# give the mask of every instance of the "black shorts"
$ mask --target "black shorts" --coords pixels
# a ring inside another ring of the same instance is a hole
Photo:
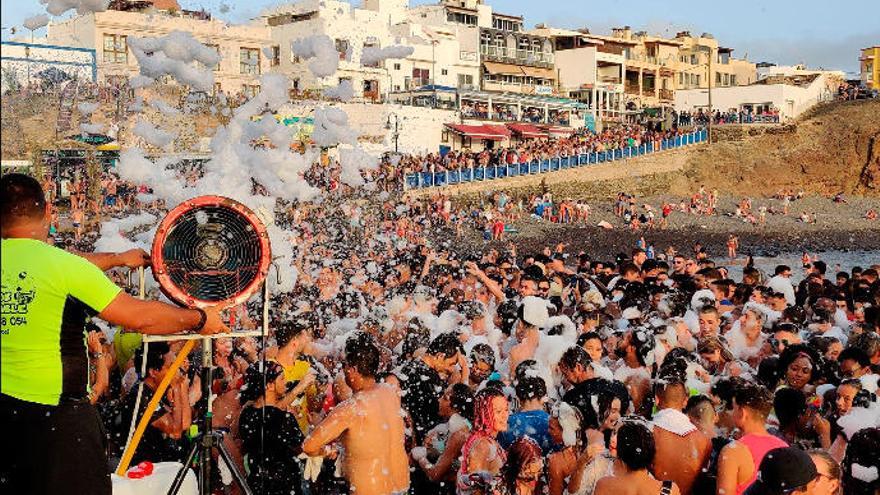
[[[0,493],[49,495],[78,494],[111,495],[112,490],[106,450],[107,444],[102,424],[97,409],[86,401],[67,402],[57,406],[49,406],[23,401],[0,393],[0,436],[3,442],[0,464]]]

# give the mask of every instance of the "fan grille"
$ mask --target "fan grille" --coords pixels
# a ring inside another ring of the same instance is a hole
[[[243,206],[224,197],[215,202],[209,201],[203,197],[182,204],[169,213],[158,231],[154,253],[161,252],[161,257],[154,261],[154,269],[163,291],[172,299],[187,306],[240,303],[246,300],[264,278],[269,262],[268,243],[265,228],[252,212]]]

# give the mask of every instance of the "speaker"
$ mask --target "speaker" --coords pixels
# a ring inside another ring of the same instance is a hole
[[[167,214],[158,227],[152,246],[152,270],[161,289],[168,298],[183,306],[200,307],[219,305],[225,307],[238,305],[246,301],[258,290],[265,279],[271,260],[270,242],[266,227],[253,211],[237,201],[221,196],[200,196],[181,203]]]

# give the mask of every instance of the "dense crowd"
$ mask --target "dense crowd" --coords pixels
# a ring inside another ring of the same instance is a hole
[[[497,165],[508,165],[560,157],[576,156],[581,154],[620,149],[631,146],[639,146],[644,143],[658,141],[674,137],[678,131],[662,131],[642,126],[614,126],[599,132],[593,132],[585,129],[577,131],[566,137],[527,140],[510,146],[479,151],[463,150],[451,150],[442,155],[438,153],[405,155],[399,160],[399,167],[404,174],[416,172],[439,172]]]
[[[536,253],[466,247],[455,240],[455,229],[467,224],[483,229],[486,219],[479,212],[453,207],[449,197],[410,199],[384,194],[369,200],[342,186],[330,191],[322,205],[279,202],[275,221],[289,228],[297,259],[280,276],[297,276],[292,290],[272,295],[269,339],[220,339],[212,351],[217,368],[211,383],[215,427],[227,432],[224,440],[257,493],[363,493],[608,494],[748,493],[871,494],[880,488],[880,433],[876,395],[880,358],[880,284],[877,264],[830,275],[824,262],[808,260],[798,284],[794,269],[780,264],[772,275],[747,266],[737,281],[705,251],[655,253],[643,244],[610,260],[554,245]],[[140,390],[139,418],[182,344],[151,344],[145,356],[133,335],[96,320],[89,334],[91,396],[103,418],[112,459],[118,459],[126,442]],[[173,380],[135,453],[134,461],[182,461],[190,445],[189,430],[205,410],[196,351]],[[111,200],[113,178],[106,177],[101,214],[120,216],[144,209],[137,196]],[[238,327],[255,329],[261,322],[261,308],[250,304],[235,312]],[[712,214],[716,193],[700,191],[685,208],[695,214]],[[496,193],[489,211],[503,212],[512,201],[503,193]],[[618,215],[630,215],[631,196],[617,197]],[[235,493],[220,469],[216,474],[220,492]],[[614,142],[634,138],[623,133]],[[137,373],[145,360],[147,374]]]
[[[760,112],[754,111],[749,108],[744,108],[739,110],[731,109],[726,111],[716,110],[712,113],[699,109],[695,112],[682,111],[677,114],[677,124],[683,126],[703,126],[708,125],[710,119],[714,125],[731,124],[774,123],[779,123],[779,110],[771,107]]]

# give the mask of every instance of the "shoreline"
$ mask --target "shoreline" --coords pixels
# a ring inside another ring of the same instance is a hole
[[[670,246],[683,253],[692,253],[694,244],[700,241],[710,258],[727,258],[727,237],[734,233],[739,239],[738,257],[744,259],[748,253],[755,256],[772,257],[784,253],[799,253],[806,251],[811,254],[829,251],[878,251],[878,258],[869,262],[880,263],[880,220],[870,221],[862,217],[869,207],[878,208],[880,202],[872,198],[847,198],[849,203],[834,203],[826,197],[811,196],[792,202],[787,216],[768,214],[765,226],[752,225],[727,214],[734,210],[737,199],[729,196],[719,200],[718,214],[710,216],[692,215],[676,211],[670,215],[668,229],[641,229],[634,231],[623,225],[623,220],[614,216],[612,202],[590,203],[592,212],[586,223],[560,224],[524,217],[511,224],[518,232],[506,235],[503,241],[485,241],[479,236],[480,232],[466,232],[467,243],[477,243],[494,248],[505,248],[511,241],[517,245],[519,254],[539,252],[546,246],[552,247],[561,242],[569,244],[566,252],[573,254],[582,250],[594,257],[613,259],[619,252],[628,255],[642,236],[659,253],[663,253]],[[657,211],[663,200],[678,203],[682,198],[669,196],[654,196],[647,198],[637,198],[637,205],[650,204]],[[754,210],[762,206],[780,208],[781,201],[768,198],[757,198],[752,201]],[[816,223],[802,223],[798,218],[803,211],[815,213]],[[613,224],[614,229],[606,229],[596,226],[601,220]]]

